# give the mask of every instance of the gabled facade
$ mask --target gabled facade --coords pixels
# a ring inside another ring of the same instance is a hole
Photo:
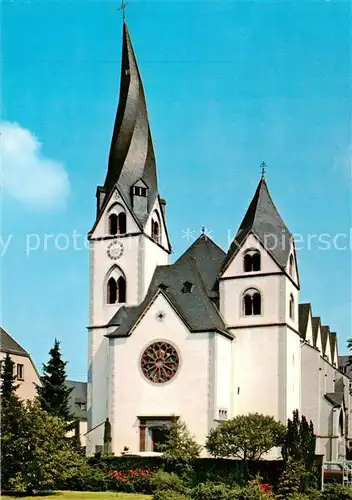
[[[117,455],[127,448],[131,453],[153,454],[165,436],[164,430],[176,415],[183,419],[200,444],[204,444],[208,432],[222,421],[251,411],[270,415],[285,423],[296,408],[312,419],[319,435],[318,447],[327,457],[335,456],[343,446],[343,434],[339,433],[346,409],[345,390],[337,380],[337,337],[314,316],[308,303],[299,305],[300,280],[293,236],[275,206],[263,175],[229,250],[225,252],[203,233],[172,265],[167,261],[171,250],[165,219],[165,201],[159,196],[156,165],[143,85],[127,27],[124,22],[120,98],[115,123],[105,184],[97,188],[97,216],[89,235],[91,250],[90,272],[91,288],[90,302],[87,454],[102,450],[104,421],[109,418],[112,428],[112,452]],[[277,457],[278,451],[273,449],[272,456]]]
[[[40,376],[34,363],[29,353],[10,336],[4,329],[0,327],[0,362],[1,364],[8,353],[15,364],[14,367],[14,373],[17,377],[16,382],[18,386],[16,393],[21,400],[33,400],[36,396],[36,385],[41,385]]]
[[[317,453],[324,455],[327,460],[336,460],[344,457],[349,439],[350,416],[351,406],[347,377],[339,370],[336,334],[331,333],[328,326],[321,326],[321,321],[319,317],[312,317],[312,311],[311,304],[299,304],[299,320],[301,340],[302,378],[302,413],[314,423],[317,440]]]

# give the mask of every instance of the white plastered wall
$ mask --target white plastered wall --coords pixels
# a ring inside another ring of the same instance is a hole
[[[203,444],[212,420],[214,410],[209,393],[211,385],[211,376],[210,355],[212,333],[191,333],[162,293],[159,293],[129,337],[125,338],[116,338],[110,341],[111,382],[110,386],[109,413],[112,426],[112,446],[114,454],[120,454],[126,445],[132,453],[139,453],[139,417],[148,416],[166,416],[178,415],[186,422],[189,429],[199,443]],[[177,348],[180,358],[180,366],[174,378],[165,384],[154,384],[145,378],[140,367],[140,358],[145,348],[151,343],[160,340],[168,342]],[[165,316],[162,322],[157,319],[157,314],[162,310]]]

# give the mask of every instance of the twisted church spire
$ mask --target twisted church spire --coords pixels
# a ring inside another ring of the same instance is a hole
[[[109,157],[108,170],[103,190],[108,194],[116,183],[129,206],[131,204],[131,188],[137,181],[142,180],[147,187],[148,206],[150,210],[158,194],[156,166],[153,146],[143,85],[127,25],[124,19],[123,26],[123,39],[120,92],[119,101],[112,139]],[[146,220],[140,220],[142,226]]]

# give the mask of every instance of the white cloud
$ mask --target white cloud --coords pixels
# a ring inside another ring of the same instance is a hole
[[[67,173],[63,164],[52,159],[46,158],[40,154],[42,145],[33,133],[18,124],[4,121],[0,124],[1,136],[1,167],[0,184],[5,191],[18,201],[32,208],[39,209],[56,209],[64,206],[69,194],[70,187]]]

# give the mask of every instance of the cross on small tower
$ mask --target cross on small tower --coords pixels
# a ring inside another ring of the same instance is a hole
[[[267,165],[264,160],[260,165],[262,177],[264,177],[266,172]]]
[[[124,1],[126,0],[121,0],[121,7],[117,10],[121,10],[122,12],[123,17],[123,21],[125,21],[126,18],[125,13],[125,9],[126,9],[129,2]]]

